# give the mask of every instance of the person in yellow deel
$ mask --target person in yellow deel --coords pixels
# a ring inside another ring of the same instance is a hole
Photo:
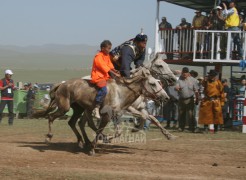
[[[223,107],[225,96],[224,98],[224,93],[223,86],[221,82],[221,81],[216,78],[217,74],[218,73],[214,70],[210,70],[208,74],[208,79],[203,81],[202,84],[204,87],[204,97],[201,102],[199,114],[199,124],[204,124],[204,128],[205,132],[208,132],[208,125],[210,124],[214,124],[214,132],[217,133],[219,124],[223,124],[222,105]]]

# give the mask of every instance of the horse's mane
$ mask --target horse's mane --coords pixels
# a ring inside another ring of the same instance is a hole
[[[146,78],[146,76],[145,67],[140,67],[136,69],[135,69],[131,77],[129,78],[122,77],[118,78],[115,79],[117,83],[126,84],[128,85],[133,83],[136,82],[140,81]]]

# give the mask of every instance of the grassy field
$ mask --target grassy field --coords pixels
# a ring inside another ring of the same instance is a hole
[[[88,156],[87,152],[77,147],[76,139],[66,120],[55,121],[53,125],[53,130],[54,136],[50,144],[44,143],[44,135],[48,132],[47,121],[43,119],[37,120],[18,120],[16,119],[13,126],[8,126],[6,117],[0,125],[0,176],[2,180],[19,179],[33,179],[37,180],[52,179],[88,179],[92,180],[101,179],[132,179],[136,180],[153,179],[192,179],[197,180],[204,179],[245,179],[246,173],[246,140],[245,142],[246,135],[239,132],[221,131],[217,134],[195,134],[184,132],[180,133],[175,131],[171,132],[178,138],[172,142],[165,139],[158,129],[152,126],[149,131],[139,133],[145,134],[146,141],[142,142],[132,141],[117,141],[111,144],[99,144],[96,149],[96,156]],[[88,134],[93,138],[93,132],[87,128]],[[109,125],[105,132],[111,132]],[[124,131],[122,135],[123,136],[130,132]]]
[[[90,66],[86,67],[81,62],[82,65],[77,67],[69,68],[65,68],[65,64],[63,68],[53,69],[49,68],[45,69],[40,69],[32,67],[24,69],[22,68],[17,68],[14,66],[10,66],[9,69],[13,69],[14,73],[13,79],[17,82],[21,81],[22,82],[36,82],[40,83],[51,82],[53,83],[58,82],[65,80],[69,80],[68,79],[81,77],[86,75],[90,75],[91,70]],[[225,67],[223,73],[223,78],[230,78],[230,71],[229,67]],[[200,67],[189,67],[191,71],[192,69],[195,70],[199,73],[199,76],[202,76],[202,71],[204,70]],[[171,68],[175,69],[179,69],[181,70],[183,66],[175,65],[170,65]],[[5,69],[1,68],[0,69],[1,72],[4,72]],[[237,77],[239,77],[244,74],[237,74]]]
[[[13,69],[14,73],[13,78],[15,82],[29,82],[36,83],[34,82],[43,83],[49,82],[54,83],[69,79],[82,77],[90,74],[90,70],[86,69],[73,69],[47,70],[43,70],[37,69],[39,70],[29,69],[25,70],[21,69]]]

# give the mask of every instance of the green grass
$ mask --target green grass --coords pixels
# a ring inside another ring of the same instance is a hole
[[[48,133],[48,121],[45,119],[14,119],[14,126],[9,126],[7,118],[5,117],[0,124],[0,128],[1,136],[6,136],[26,134],[32,133],[34,136]],[[182,139],[196,139],[227,140],[245,140],[246,134],[242,134],[240,130],[236,131],[219,131],[219,134],[216,135],[212,134],[199,134],[201,133],[196,134],[187,132],[182,132],[182,133],[172,130],[169,131],[177,137],[182,137]],[[55,120],[52,126],[52,130],[56,137],[61,137],[73,138],[76,142],[76,138],[68,124],[68,120]],[[149,131],[138,132],[140,134],[145,132],[147,140],[149,140],[158,138],[165,139],[165,138],[162,134],[159,129],[152,124]],[[133,123],[125,123],[123,122],[121,126],[123,129],[123,134],[130,133],[131,128],[133,127]],[[111,121],[107,126],[104,131],[105,134],[114,134],[114,127]],[[90,138],[93,138],[94,133],[86,124],[86,130]],[[77,126],[78,130],[80,128]]]

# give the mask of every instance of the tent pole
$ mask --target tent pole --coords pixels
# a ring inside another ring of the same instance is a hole
[[[159,8],[160,2],[161,1],[157,0],[156,14],[155,25],[155,42],[154,53],[157,54],[155,53],[159,52]]]

